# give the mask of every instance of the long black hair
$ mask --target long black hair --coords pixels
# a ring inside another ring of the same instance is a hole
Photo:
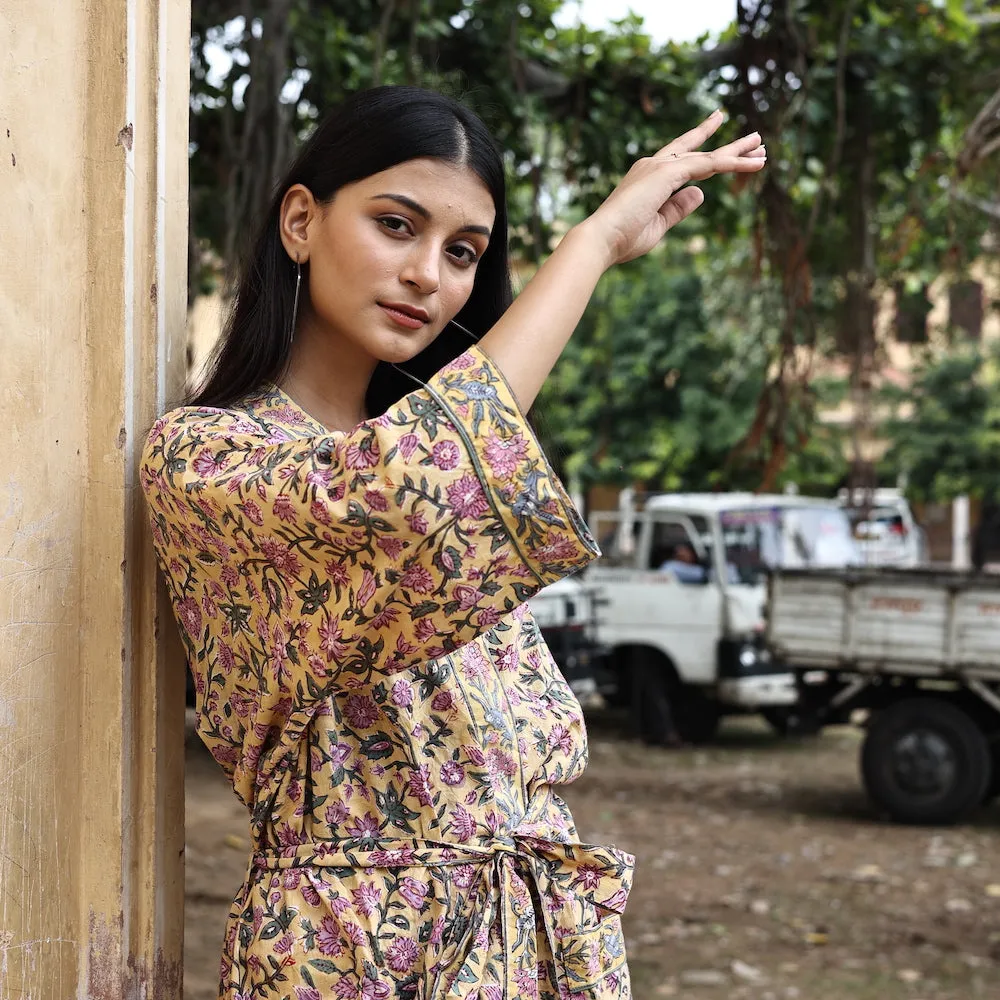
[[[188,400],[195,405],[226,407],[247,398],[281,378],[289,363],[296,270],[281,242],[279,232],[280,208],[285,194],[292,185],[303,184],[320,204],[329,203],[341,187],[415,158],[432,158],[468,166],[490,190],[496,212],[492,238],[477,267],[473,291],[455,320],[479,339],[500,317],[512,301],[504,167],[497,145],[482,121],[462,104],[441,94],[414,87],[386,86],[358,92],[322,120],[276,188],[268,212],[238,270],[231,311],[210,361],[207,378]],[[423,352],[401,367],[423,382],[470,346],[470,339],[451,323]],[[366,406],[371,416],[380,414],[414,388],[414,379],[390,365],[379,363],[368,388]]]

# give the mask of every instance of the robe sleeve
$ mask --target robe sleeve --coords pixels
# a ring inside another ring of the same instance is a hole
[[[482,350],[474,347],[382,415],[347,432],[295,437],[281,421],[267,422],[257,412],[184,407],[156,421],[143,454],[139,477],[149,503],[156,551],[166,578],[201,698],[215,687],[223,701],[233,685],[274,705],[283,698],[300,707],[322,698],[332,685],[363,683],[453,652],[486,630],[544,586],[580,569],[600,553],[500,372]]]

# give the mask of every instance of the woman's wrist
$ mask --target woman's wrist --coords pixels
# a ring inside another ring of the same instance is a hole
[[[615,262],[614,253],[605,235],[602,231],[599,222],[595,222],[594,217],[590,216],[570,229],[554,252],[558,252],[565,245],[567,251],[579,256],[583,266],[597,269],[598,277],[608,270]]]

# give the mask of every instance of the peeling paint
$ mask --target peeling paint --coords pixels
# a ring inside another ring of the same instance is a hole
[[[130,152],[133,146],[134,130],[132,123],[130,123],[121,129],[118,134],[116,145],[123,146],[126,150]]]

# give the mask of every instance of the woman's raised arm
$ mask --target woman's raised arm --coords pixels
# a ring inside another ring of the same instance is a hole
[[[699,188],[688,185],[720,173],[743,173],[761,170],[767,158],[757,132],[707,153],[698,149],[721,125],[724,117],[717,111],[697,127],[669,144],[654,155],[637,161],[601,207],[569,232],[496,325],[481,340],[482,347],[504,374],[523,409],[529,408],[577,325],[602,273],[614,264],[631,260],[650,251],[670,228],[696,210],[705,198]]]

